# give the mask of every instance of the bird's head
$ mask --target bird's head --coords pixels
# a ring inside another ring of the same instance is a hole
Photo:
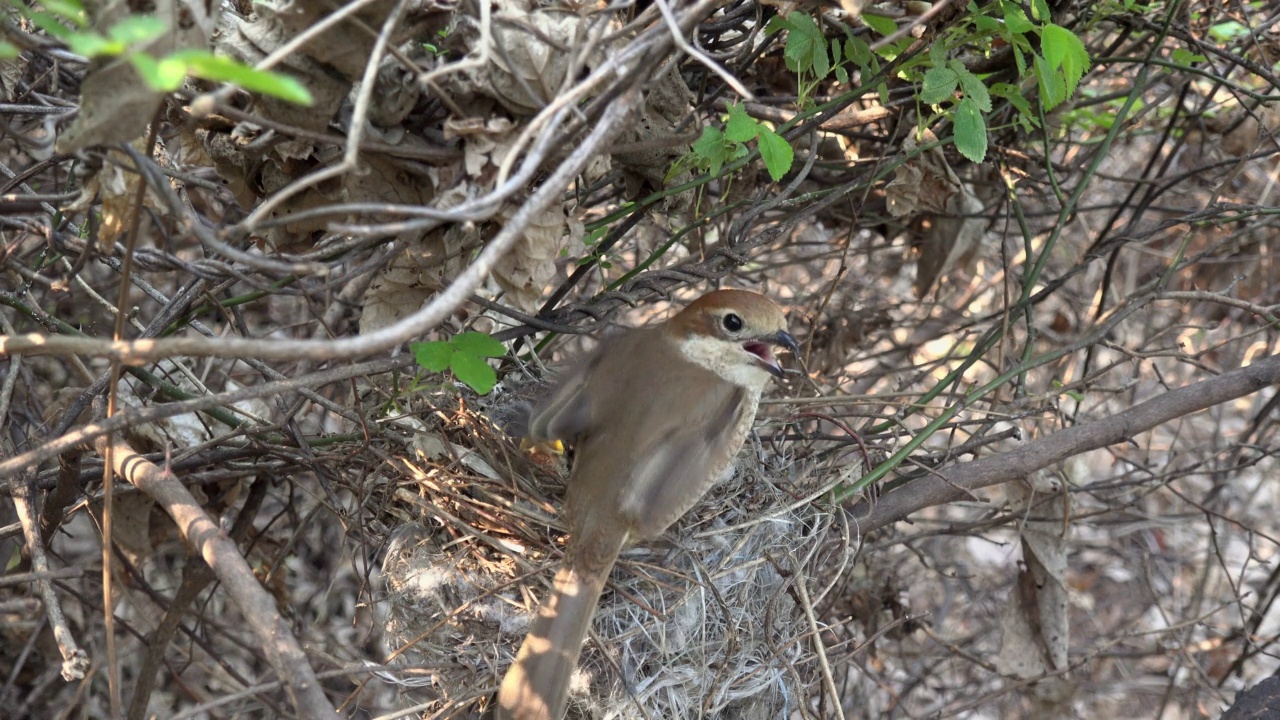
[[[718,290],[702,296],[671,319],[667,326],[684,353],[690,360],[709,369],[729,381],[742,386],[760,388],[766,383],[769,375],[782,376],[783,369],[772,351],[777,346],[786,347],[794,353],[798,350],[795,339],[786,329],[786,321],[782,309],[767,297],[753,292],[738,290]]]

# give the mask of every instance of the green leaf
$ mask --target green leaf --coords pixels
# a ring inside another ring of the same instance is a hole
[[[1008,26],[1002,27],[1000,23],[995,19],[985,15],[977,15],[973,17],[976,29],[988,33],[999,33],[1002,29],[1006,29]]]
[[[718,128],[713,126],[706,126],[700,138],[692,145],[692,153],[701,160],[700,166],[707,168],[714,175],[719,173],[723,165],[730,157],[722,131]]]
[[[873,58],[869,45],[864,41],[855,37],[846,40],[845,45],[844,52],[846,59],[862,68],[866,68]]]
[[[1018,111],[1020,118],[1027,120],[1033,126],[1039,127],[1039,119],[1033,111],[1029,102],[1017,86],[1007,83],[996,83],[990,89],[991,94],[1005,99]]]
[[[966,97],[957,105],[954,122],[956,147],[964,156],[973,162],[978,163],[984,161],[987,148],[987,133],[984,118],[973,99]]]
[[[489,335],[484,333],[471,331],[459,334],[451,339],[450,343],[457,351],[480,357],[492,358],[506,356],[507,350],[503,344]]]
[[[1051,69],[1061,69],[1066,82],[1064,99],[1074,94],[1079,81],[1090,65],[1088,53],[1082,41],[1071,31],[1055,24],[1048,24],[1041,30],[1041,40],[1043,56]]]
[[[18,57],[21,51],[14,45],[6,41],[0,40],[0,59],[10,59]]]
[[[1038,55],[1033,59],[1041,96],[1041,103],[1045,111],[1051,110],[1063,102],[1067,98],[1065,81],[1062,74],[1054,71],[1043,58]]]
[[[1247,35],[1251,32],[1248,27],[1236,21],[1229,21],[1211,26],[1208,31],[1210,38],[1219,43],[1227,43]]]
[[[882,16],[869,14],[864,12],[861,18],[864,25],[882,36],[889,36],[898,30],[896,23],[893,19]]]
[[[450,361],[455,352],[451,344],[446,341],[423,342],[411,343],[410,348],[416,362],[422,367],[432,372],[442,372],[450,366]]]
[[[740,103],[729,106],[728,117],[724,134],[725,139],[734,142],[746,142],[755,138],[760,131],[761,126],[759,122],[746,113],[744,106]]]
[[[931,44],[929,51],[929,62],[931,67],[943,67],[947,65],[947,53],[946,48],[940,37]]]
[[[1023,50],[1016,42],[1012,47],[1014,52],[1016,66],[1018,71],[1018,77],[1027,77],[1028,71],[1025,54]]]
[[[129,60],[142,79],[154,91],[165,93],[174,91],[180,87],[186,76],[186,68],[184,63],[168,59],[158,61],[146,53],[137,52],[129,56]]]
[[[1027,17],[1023,9],[1014,3],[1005,1],[1001,3],[1006,27],[1011,33],[1018,34],[1024,34],[1030,32],[1034,29],[1034,25]]]
[[[825,44],[815,21],[806,14],[794,11],[787,18],[789,31],[784,50],[784,58],[788,68],[794,72],[801,73],[815,69],[815,58],[819,55],[826,61]],[[825,75],[825,68],[821,75]]]
[[[775,34],[783,30],[791,31],[792,25],[787,19],[780,15],[775,15],[770,19],[765,28],[766,34]]]
[[[1208,60],[1205,56],[1193,53],[1183,48],[1175,48],[1172,52],[1172,60],[1177,64],[1185,67],[1189,67],[1196,63],[1206,62]]]
[[[761,156],[772,179],[777,182],[791,169],[794,159],[794,151],[785,139],[772,130],[762,127],[758,139]]]
[[[111,41],[96,33],[90,31],[72,32],[64,40],[72,52],[87,58],[93,58],[103,56],[112,56],[121,54],[127,49],[123,43]]]
[[[497,383],[496,373],[484,359],[461,352],[457,352],[452,355],[449,366],[457,379],[470,387],[481,396],[490,392]]]
[[[943,66],[930,68],[925,74],[920,95],[920,101],[930,105],[937,105],[950,98],[956,89],[958,82],[957,74],[951,68]]]
[[[71,29],[66,28],[58,18],[58,17],[50,13],[35,11],[37,12],[30,12],[27,16],[34,25],[43,30],[50,36],[65,42],[75,34]]]
[[[839,65],[834,68],[835,76],[839,83],[844,84],[849,84],[849,76],[847,71],[843,65]]]
[[[172,54],[170,58],[184,62],[190,75],[211,81],[232,83],[249,91],[271,96],[300,105],[309,106],[314,102],[310,92],[294,78],[281,74],[257,70],[229,58],[218,56],[203,50],[185,50]]]
[[[165,23],[157,17],[149,15],[132,15],[112,26],[107,32],[108,38],[127,47],[147,42],[165,33],[166,29]]]
[[[714,126],[706,126],[698,140],[694,142],[691,148],[694,153],[701,158],[710,159],[717,155],[724,141],[724,137],[722,131],[718,128]]]
[[[991,112],[992,106],[988,91],[983,81],[971,72],[958,60],[952,60],[949,65],[955,72],[965,96],[972,99],[976,104],[979,110],[984,113]]]
[[[88,19],[82,4],[76,0],[42,0],[38,3],[47,11],[52,14],[69,21],[81,28],[88,27]]]
[[[1046,0],[1032,0],[1032,18],[1039,21],[1046,22],[1051,19],[1052,14]]]
[[[820,33],[816,36],[811,53],[811,64],[815,77],[819,79],[825,78],[829,73],[831,68],[830,59],[827,53],[827,45]]]

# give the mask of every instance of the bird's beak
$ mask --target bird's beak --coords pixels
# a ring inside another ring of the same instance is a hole
[[[794,337],[784,330],[772,335],[766,335],[743,344],[743,349],[755,356],[762,367],[775,376],[779,377],[783,376],[783,369],[774,355],[770,345],[788,348],[793,354],[798,354],[798,345]]]

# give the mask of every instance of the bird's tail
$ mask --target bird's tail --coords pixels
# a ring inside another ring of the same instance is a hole
[[[583,571],[568,562],[559,569],[554,578],[552,593],[542,603],[514,662],[503,679],[498,695],[496,718],[500,720],[560,720],[566,704],[570,677],[575,667],[596,606],[617,553],[615,548],[609,562],[599,571]]]

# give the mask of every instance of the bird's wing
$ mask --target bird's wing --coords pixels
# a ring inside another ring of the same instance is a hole
[[[693,507],[719,478],[738,449],[742,438],[734,431],[746,409],[747,390],[716,379],[703,385],[696,418],[683,413],[678,423],[648,446],[637,448],[631,481],[619,500],[621,512],[633,522],[635,539],[656,537]]]
[[[626,342],[626,333],[620,336],[605,338],[595,350],[577,362],[559,378],[550,393],[537,403],[529,418],[526,436],[535,441],[562,440],[571,441],[588,434],[593,422],[592,400],[587,390],[590,385],[588,379],[596,372],[606,352],[617,344]]]
[[[593,414],[600,420],[596,429],[580,445],[575,470],[606,476],[578,478],[573,493],[589,501],[582,507],[613,509],[614,521],[629,525],[632,540],[657,536],[690,509],[718,478],[737,451],[745,431],[742,415],[755,409],[748,406],[749,391],[679,357],[678,353],[658,349],[663,336],[632,330],[595,370],[616,380],[607,384],[588,382],[588,386],[612,388],[611,397],[594,397]],[[635,367],[644,367],[645,373],[635,372]],[[616,435],[624,427],[627,437]]]

